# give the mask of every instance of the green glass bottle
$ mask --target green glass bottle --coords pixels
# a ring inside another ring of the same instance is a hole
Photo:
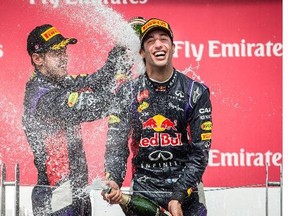
[[[134,30],[137,36],[141,35],[140,34],[141,29],[142,25],[146,22],[146,19],[142,17],[132,17],[134,18],[130,19],[128,23],[129,23]]]
[[[123,194],[122,197],[120,204],[121,205],[129,209],[130,209],[139,216],[172,216],[167,210],[162,207],[158,205],[154,202],[144,197],[136,195]]]
[[[147,198],[137,195],[132,195],[123,193],[121,198],[120,205],[125,208],[130,209],[138,216],[172,216],[170,212],[165,209]],[[111,192],[111,188],[106,186],[102,186],[102,188],[107,192],[105,193],[109,193]]]

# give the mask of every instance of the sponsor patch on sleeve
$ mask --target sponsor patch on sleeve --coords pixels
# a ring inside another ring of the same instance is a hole
[[[201,136],[201,140],[210,140],[212,136],[212,133],[202,133]]]
[[[191,195],[193,191],[192,188],[188,188],[187,193],[188,197],[190,197],[190,195]]]
[[[211,130],[212,128],[212,122],[211,121],[207,121],[205,122],[201,125],[201,129],[207,131]]]
[[[109,124],[118,123],[120,122],[120,118],[114,115],[110,115],[109,118],[108,122]]]
[[[72,107],[76,104],[78,100],[79,94],[78,92],[74,92],[70,93],[70,94],[68,98],[68,107]]]

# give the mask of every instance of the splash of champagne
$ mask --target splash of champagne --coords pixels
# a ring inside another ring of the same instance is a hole
[[[84,193],[89,193],[93,190],[107,190],[108,188],[108,187],[105,183],[101,178],[94,178],[91,184],[85,187],[83,190]]]
[[[68,17],[73,22],[81,23],[81,25],[84,25],[86,29],[92,30],[96,32],[101,35],[105,35],[106,36],[100,39],[106,38],[105,39],[106,44],[118,45],[127,47],[129,51],[128,54],[128,58],[125,58],[125,61],[133,65],[132,72],[134,74],[141,74],[145,72],[145,67],[142,58],[139,53],[140,47],[140,42],[139,38],[127,20],[124,19],[122,15],[108,6],[103,4],[101,1],[96,1],[91,5],[82,5],[77,8],[77,12],[72,12],[69,10],[62,10],[62,13]],[[73,14],[73,16],[70,15]]]

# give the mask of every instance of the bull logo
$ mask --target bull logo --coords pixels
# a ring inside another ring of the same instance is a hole
[[[159,114],[150,118],[142,124],[144,130],[145,129],[152,129],[157,132],[162,132],[166,130],[171,130],[177,131],[177,127],[176,129],[177,124],[177,120],[175,120],[173,121]]]

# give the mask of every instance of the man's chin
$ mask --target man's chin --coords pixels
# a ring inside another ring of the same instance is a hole
[[[164,59],[155,59],[154,63],[155,61],[155,65],[156,64],[160,66],[163,65],[161,66],[166,65],[167,65],[168,61],[168,59],[166,58],[162,58]]]
[[[67,74],[63,74],[63,75],[54,76],[52,79],[56,82],[59,82],[64,80]]]
[[[59,79],[63,79],[68,75],[67,70],[67,69],[63,70],[62,71],[58,73],[58,77]]]

